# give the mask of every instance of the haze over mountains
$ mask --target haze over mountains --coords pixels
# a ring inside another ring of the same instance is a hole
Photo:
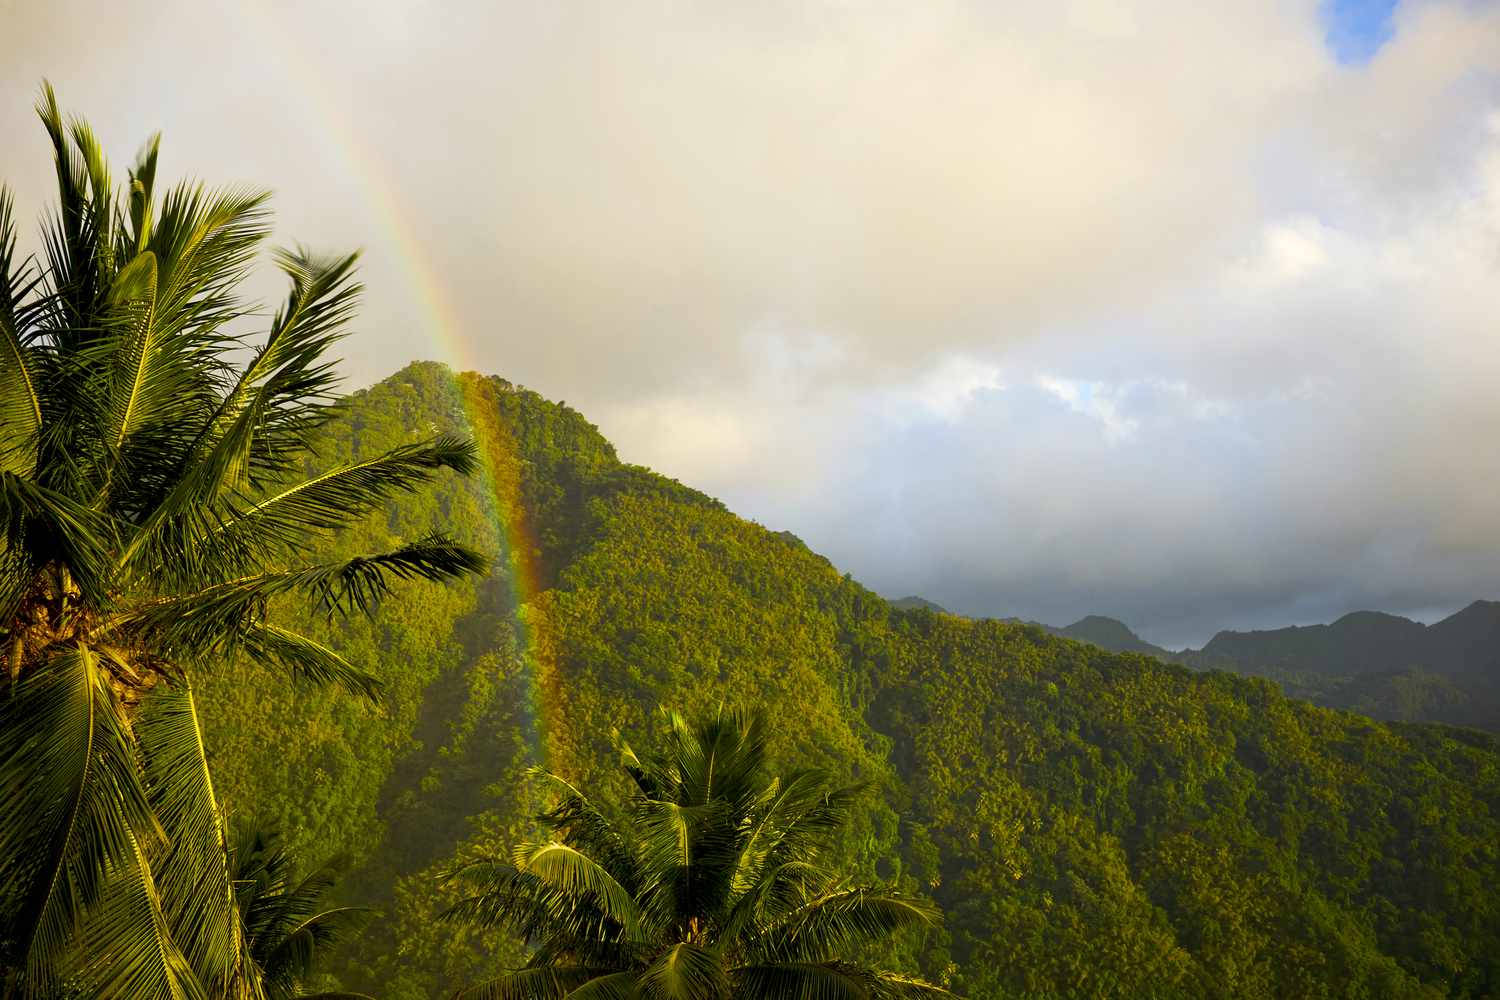
[[[1500,728],[1500,601],[1477,600],[1461,610],[1431,625],[1377,611],[1353,611],[1328,624],[1246,631],[1220,630],[1201,649],[1170,650],[1144,640],[1121,620],[1093,614],[1062,627],[1010,618],[1004,621],[1034,625],[1054,635],[1085,642],[1113,652],[1138,653],[1201,670],[1222,670],[1274,679],[1290,694],[1333,707],[1350,709],[1381,718]],[[914,595],[892,602],[898,607],[944,611],[939,605]]]

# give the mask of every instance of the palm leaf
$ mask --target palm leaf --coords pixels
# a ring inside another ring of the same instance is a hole
[[[717,1000],[727,997],[729,990],[728,978],[719,957],[708,949],[686,942],[680,942],[668,949],[639,976],[638,995],[644,1000]]]
[[[570,895],[586,895],[602,913],[625,928],[627,935],[640,930],[641,914],[633,897],[603,866],[577,849],[564,843],[553,842],[539,845],[525,845],[515,851],[514,860],[517,869],[536,875],[542,882]]]
[[[378,702],[382,684],[377,678],[356,668],[337,653],[320,643],[302,634],[268,623],[249,623],[241,635],[241,642],[246,654],[261,664],[283,670],[295,680],[318,686],[334,685],[372,702]]]
[[[247,949],[231,876],[223,813],[215,794],[193,692],[185,680],[165,689],[158,688],[146,701],[136,725],[152,808],[167,834],[169,847],[154,866],[153,876],[162,894],[165,917],[173,938],[204,988],[223,993],[243,977]]]
[[[72,580],[83,596],[97,606],[108,601],[109,541],[110,526],[103,516],[79,504],[67,496],[8,471],[0,471],[0,529],[8,549],[24,555],[24,563],[33,568],[54,564],[66,565]]]
[[[149,641],[168,654],[184,658],[203,658],[225,655],[249,642],[264,645],[272,639],[257,627],[265,624],[270,600],[294,592],[310,595],[329,613],[372,612],[374,603],[387,594],[394,580],[422,579],[437,582],[480,571],[487,565],[483,556],[440,536],[432,536],[385,553],[276,573],[265,573],[233,580],[198,591],[156,599],[122,613],[108,623],[108,634]],[[274,652],[286,652],[285,644]]]
[[[503,862],[477,860],[445,874],[444,882],[468,886],[477,891],[444,910],[439,919],[483,928],[508,927],[526,941],[561,935],[571,942],[617,943],[621,937],[621,926],[603,913],[594,895],[570,892],[549,883],[534,873]]]
[[[803,962],[747,966],[734,970],[735,997],[759,1000],[937,1000],[954,996],[949,991],[917,979],[893,973],[870,971],[842,962],[812,963]]]
[[[29,293],[38,279],[29,278],[24,267],[19,269],[14,259],[16,242],[12,199],[8,190],[0,186],[0,468],[28,477],[35,467],[36,441],[42,422],[41,404],[31,369],[30,353],[22,339],[22,324],[25,311],[22,301]]]
[[[446,467],[466,476],[476,468],[477,452],[472,442],[445,435],[426,441],[401,446],[372,459],[339,467],[279,491],[240,514],[229,517],[205,540],[216,545],[245,545],[257,539],[270,539],[287,546],[303,545],[311,531],[334,531],[359,520],[393,497],[427,483],[438,470]]]
[[[196,979],[190,964],[174,941],[146,852],[138,840],[129,835],[131,851],[110,880],[104,900],[88,914],[74,976],[87,985],[90,996],[160,998],[164,1000],[209,1000],[211,994]]]
[[[598,976],[567,993],[565,1000],[631,1000],[635,997],[639,973],[632,971]]]
[[[528,776],[546,783],[559,793],[555,804],[538,818],[559,835],[564,842],[585,851],[625,885],[634,891],[639,879],[636,859],[626,840],[607,817],[578,789],[565,779],[540,767],[528,770]]]
[[[40,994],[52,986],[86,909],[100,901],[112,871],[130,871],[143,841],[158,841],[162,835],[137,776],[130,738],[93,653],[84,646],[59,651],[44,665],[27,673],[0,702],[0,892],[5,898],[5,937],[16,943],[12,960],[24,965],[29,986]]]
[[[458,990],[452,996],[452,1000],[561,1000],[573,990],[610,971],[573,966],[547,966],[520,970],[498,977],[487,982]]]
[[[881,889],[858,888],[822,896],[791,912],[747,942],[747,953],[761,960],[820,962],[862,952],[866,948],[904,930],[936,926],[941,912],[928,901]]]

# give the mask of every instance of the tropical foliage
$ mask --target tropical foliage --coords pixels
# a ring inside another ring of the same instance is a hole
[[[11,197],[0,191],[0,630],[6,665],[0,697],[0,959],[8,992],[27,996],[250,997],[271,989],[256,976],[251,931],[238,905],[223,806],[212,779],[194,682],[215,672],[243,683],[237,657],[274,671],[257,682],[333,684],[373,697],[377,681],[321,641],[278,620],[289,605],[313,604],[326,619],[372,610],[398,579],[444,580],[483,569],[478,554],[437,533],[335,561],[307,557],[323,540],[446,469],[467,473],[476,458],[469,442],[441,435],[328,468],[314,465],[310,444],[337,412],[331,348],[343,333],[359,296],[352,256],[322,258],[301,250],[276,253],[291,290],[265,328],[239,292],[270,231],[264,193],[181,184],[160,191],[154,138],[118,186],[89,126],[64,119],[49,88],[38,109],[55,153],[58,201],[43,230],[39,257],[20,254]]]
[[[317,968],[319,960],[368,914],[360,908],[327,906],[326,899],[339,873],[325,866],[299,877],[296,862],[281,846],[276,835],[253,825],[240,828],[230,855],[231,876],[239,918],[246,937],[248,958],[255,968],[266,1000],[370,1000],[366,995],[336,991],[308,992],[306,988]]]
[[[116,192],[91,132],[62,118],[48,94],[41,109],[58,158],[59,201],[33,259],[20,252],[9,198],[0,198],[0,959],[7,997],[261,997],[351,988],[389,1000],[422,1000],[489,976],[498,992],[559,980],[580,963],[648,993],[752,986],[752,970],[810,955],[841,973],[802,981],[897,990],[854,969],[909,968],[970,998],[1488,997],[1500,987],[1500,744],[1490,735],[1439,726],[1387,724],[1289,699],[1272,683],[1115,654],[1016,625],[893,608],[792,537],[740,520],[712,498],[619,460],[609,442],[577,412],[506,382],[419,363],[346,400],[336,400],[329,352],[357,300],[352,259],[281,253],[291,293],[261,330],[236,293],[268,227],[261,195],[178,186],[158,196],[153,142]],[[715,705],[757,705],[767,721],[751,740],[791,773],[759,787],[781,794],[812,768],[843,816],[782,876],[762,867],[739,888],[697,880],[703,857],[729,869],[747,822],[797,826],[760,799],[711,808],[673,725],[623,780],[611,730],[640,730],[663,700],[735,733]],[[876,920],[824,935],[788,923],[787,898],[809,904],[846,890],[827,871],[869,886],[909,925],[941,906],[945,924],[886,936]],[[284,842],[235,840],[226,803],[283,831]],[[336,885],[285,860],[348,854],[350,874]],[[382,916],[352,923],[340,902],[368,899]],[[439,533],[461,537],[492,558],[488,575],[469,574],[482,560]],[[668,859],[670,814],[691,865]],[[1403,682],[1402,702],[1424,703],[1430,684]],[[729,917],[765,889],[745,928]],[[829,791],[862,782],[863,797]]]
[[[479,890],[450,909],[449,918],[484,926],[509,925],[536,949],[524,967],[457,994],[464,1000],[549,1000],[566,996],[674,1000],[937,997],[947,992],[906,976],[868,969],[853,961],[895,934],[936,924],[938,911],[930,902],[883,888],[855,885],[819,864],[824,847],[841,832],[856,788],[832,789],[824,772],[808,769],[773,778],[767,769],[765,716],[720,710],[691,725],[674,713],[667,714],[661,750],[642,759],[622,743],[623,764],[634,788],[624,817],[613,821],[590,799],[558,776],[539,772],[557,791],[556,802],[541,818],[549,839],[517,846],[509,860],[472,862],[455,876]]]
[[[836,784],[869,782],[825,856],[828,867],[938,902],[946,921],[920,941],[892,939],[885,960],[970,997],[1483,997],[1500,991],[1500,750],[1492,736],[1439,727],[1386,724],[1288,699],[1266,681],[1186,669],[1054,638],[1032,628],[893,608],[793,538],[741,520],[705,495],[618,461],[608,442],[576,411],[505,382],[417,364],[352,398],[344,417],[325,428],[322,452],[347,462],[406,441],[415,428],[474,432],[510,499],[476,476],[398,500],[337,544],[368,544],[395,526],[416,534],[444,524],[498,555],[489,580],[402,590],[384,604],[380,624],[304,622],[344,655],[379,666],[387,696],[378,714],[353,700],[203,679],[226,795],[272,817],[301,854],[347,849],[356,863],[344,892],[385,914],[339,954],[342,983],[389,1000],[422,1000],[527,963],[528,951],[511,932],[437,921],[464,893],[440,873],[551,835],[532,818],[550,802],[525,774],[540,763],[620,816],[630,815],[610,731],[645,732],[662,700],[695,719],[721,703],[764,708],[770,756],[786,769],[823,768]],[[523,550],[542,570],[526,582],[510,570]]]

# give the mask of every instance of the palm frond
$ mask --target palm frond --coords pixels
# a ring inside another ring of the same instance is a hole
[[[106,280],[102,275],[96,202],[100,193],[90,191],[88,170],[77,157],[52,88],[45,82],[36,109],[53,146],[59,210],[44,232],[45,272],[52,290],[53,320],[49,325],[64,350],[90,337],[91,319],[102,301]]]
[[[774,865],[805,858],[828,846],[829,842],[847,822],[854,805],[868,786],[860,783],[834,788],[823,787],[820,792],[801,796],[797,802],[789,804],[778,819],[774,835],[768,838],[761,849],[765,864]]]
[[[729,984],[725,970],[717,955],[710,950],[687,942],[679,942],[662,953],[639,977],[637,993],[644,1000],[720,1000],[728,995]]]
[[[25,966],[28,984],[41,993],[54,984],[86,910],[99,902],[113,871],[130,871],[143,841],[156,842],[162,835],[137,774],[130,737],[93,653],[85,646],[59,650],[47,663],[25,674],[0,703],[0,892],[6,901],[4,937],[16,944],[11,961]]]
[[[722,918],[720,933],[724,940],[737,942],[757,928],[773,925],[786,915],[825,893],[835,882],[834,876],[824,869],[808,862],[789,862],[759,873],[756,881],[746,889],[736,890],[733,903],[727,915]]]
[[[893,973],[869,971],[847,963],[828,962],[824,963],[785,963],[747,966],[734,971],[735,996],[760,1000],[937,1000],[954,996],[949,991],[918,979]]]
[[[635,820],[640,836],[640,853],[643,873],[641,896],[642,909],[658,923],[667,923],[673,914],[681,918],[716,914],[728,898],[736,824],[729,804],[718,800],[688,807],[675,802],[647,801],[637,806]]]
[[[73,582],[85,598],[97,605],[104,605],[108,599],[107,577],[110,563],[110,525],[104,517],[62,494],[8,471],[0,471],[0,530],[9,549],[25,554],[27,564],[34,568],[56,563],[67,567]]]
[[[282,932],[280,938],[271,943],[261,939],[256,959],[271,997],[302,997],[301,984],[314,969],[318,955],[329,950],[364,921],[370,911],[363,907],[333,907],[308,914],[300,921]],[[306,888],[300,887],[291,894],[306,893]],[[319,887],[315,896],[320,899],[325,890]]]
[[[255,627],[265,624],[270,600],[295,591],[312,596],[329,614],[373,611],[374,603],[387,594],[394,580],[423,579],[436,582],[478,572],[488,565],[483,556],[440,536],[430,536],[389,552],[277,573],[265,573],[233,580],[195,592],[156,599],[120,614],[109,622],[109,634],[133,636],[177,657],[197,659],[225,655],[243,646],[248,639],[266,649],[267,633]],[[272,651],[286,653],[289,647],[285,644]],[[311,661],[304,659],[299,666],[306,667]]]
[[[173,1000],[210,1000],[210,992],[196,980],[190,964],[173,939],[145,848],[132,834],[127,838],[131,850],[109,882],[103,901],[88,913],[74,976],[88,987],[88,995],[102,997],[149,997]]]
[[[37,438],[42,422],[41,402],[33,375],[31,353],[22,339],[27,309],[25,301],[41,279],[31,276],[29,265],[15,261],[16,238],[12,199],[9,190],[0,186],[0,469],[29,477],[35,466]]]
[[[515,851],[513,860],[517,869],[533,874],[546,884],[565,894],[589,898],[602,914],[621,925],[628,936],[639,929],[642,915],[631,893],[603,866],[576,848],[563,843],[554,842],[540,845],[523,845]]]
[[[452,996],[452,1000],[560,1000],[591,981],[610,974],[611,970],[597,970],[575,966],[547,966],[524,969],[509,973],[486,982],[458,990]]]
[[[247,655],[261,664],[282,670],[295,680],[317,686],[335,685],[350,693],[374,702],[380,701],[381,682],[374,676],[358,669],[333,650],[307,636],[269,623],[251,622],[241,634],[242,646]]]
[[[857,953],[904,930],[937,926],[941,912],[929,901],[881,889],[857,888],[822,896],[787,914],[747,941],[747,952],[759,960],[778,961],[822,962]]]
[[[145,250],[154,224],[154,186],[161,138],[158,132],[152,135],[144,145],[129,173],[128,208],[128,224],[117,225],[117,239],[121,241],[116,250],[116,259],[129,259]]]
[[[434,534],[386,553],[355,558],[340,564],[298,571],[297,588],[311,592],[328,612],[346,614],[371,612],[376,602],[388,594],[394,580],[422,580],[440,582],[486,571],[489,562],[483,555],[444,536]]]
[[[622,936],[622,927],[602,911],[594,895],[569,892],[509,863],[477,860],[445,874],[443,881],[470,887],[476,891],[446,909],[438,919],[485,928],[508,927],[524,940],[532,941],[551,936],[561,936],[572,942],[619,942]]]
[[[293,881],[293,860],[281,847],[274,833],[253,824],[240,827],[229,855],[236,903],[245,932],[249,956],[267,1000],[286,1000],[303,997],[302,984],[311,973],[318,955],[337,943],[369,913],[360,907],[325,907],[324,900],[335,881],[335,872],[329,867],[316,868],[299,881]],[[344,995],[331,992],[328,997]]]
[[[772,783],[752,810],[755,816],[747,834],[740,843],[732,884],[733,892],[744,892],[757,881],[770,856],[777,851],[778,846],[790,838],[797,838],[799,831],[798,820],[810,814],[829,798],[827,773],[815,768],[795,772]]]
[[[613,824],[583,793],[567,780],[540,767],[528,770],[528,776],[546,783],[558,793],[558,799],[538,819],[560,836],[563,842],[580,849],[594,858],[608,871],[634,892],[640,882],[637,861],[626,840]]]
[[[872,975],[854,966],[840,963],[782,963],[744,966],[733,971],[736,998],[764,1000],[873,1000]]]
[[[631,1000],[635,997],[639,974],[635,971],[627,971],[598,976],[567,993],[565,1000]]]
[[[314,540],[360,520],[398,494],[412,492],[444,467],[465,475],[473,471],[476,453],[471,442],[448,436],[402,446],[373,459],[337,468],[285,488],[256,503],[238,503],[239,491],[216,502],[229,481],[246,476],[255,441],[264,426],[267,400],[259,395],[251,400],[157,505],[126,550],[121,562],[130,572],[168,584],[258,572],[275,559],[302,551]]]
[[[269,539],[286,546],[303,545],[311,532],[336,530],[357,521],[392,498],[426,484],[438,470],[446,468],[467,476],[476,468],[477,453],[473,442],[446,435],[426,441],[400,446],[372,459],[342,466],[276,492],[240,514],[228,517],[205,540],[214,545],[247,545],[258,539]]]
[[[173,939],[206,990],[225,991],[244,974],[247,948],[232,882],[224,817],[214,790],[192,687],[184,680],[164,689],[161,685],[146,699],[136,725],[151,806],[167,835],[169,846],[153,867],[154,878],[162,895],[164,914]]]

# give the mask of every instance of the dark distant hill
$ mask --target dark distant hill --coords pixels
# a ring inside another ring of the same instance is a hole
[[[901,610],[911,610],[924,609],[939,613],[948,613],[946,609],[938,604],[916,595],[912,595],[895,599],[889,601],[892,607]]]
[[[1374,612],[1351,613],[1330,624],[1261,631],[1219,633],[1201,650],[1185,650],[1171,658],[1197,669],[1221,669],[1273,679],[1290,695],[1387,719],[1436,722],[1500,730],[1500,602],[1478,601],[1430,627],[1402,617]]]
[[[1445,674],[1478,676],[1500,681],[1500,602],[1480,600],[1475,602],[1452,616],[1427,627],[1424,637],[1425,660],[1430,668]]]
[[[1444,676],[1494,675],[1500,660],[1500,602],[1478,601],[1430,627],[1400,616],[1368,611],[1350,613],[1329,624],[1246,632],[1220,631],[1200,651],[1184,651],[1179,658],[1191,665],[1210,667],[1228,663],[1241,672],[1263,673],[1270,670],[1338,676],[1354,676],[1417,669]]]
[[[1368,611],[1352,612],[1329,624],[1243,632],[1221,630],[1203,649],[1172,651],[1144,640],[1119,619],[1092,614],[1062,628],[1016,617],[997,619],[1006,624],[1033,626],[1056,636],[1082,642],[1113,652],[1142,654],[1202,671],[1219,670],[1275,680],[1288,695],[1334,708],[1350,710],[1381,719],[1406,722],[1434,722],[1500,731],[1500,602],[1479,601],[1430,627],[1397,615]],[[891,603],[896,608],[943,610],[933,603],[914,595]]]
[[[1477,601],[1451,616],[1430,626],[1396,615],[1370,611],[1352,612],[1329,624],[1251,631],[1220,631],[1200,650],[1171,651],[1142,640],[1123,621],[1092,614],[1066,627],[1037,625],[1051,634],[1091,644],[1110,651],[1140,653],[1200,670],[1219,670],[1273,679],[1291,696],[1384,719],[1413,722],[1433,722],[1500,730],[1500,602]],[[1005,619],[1020,624],[1039,624]]]
[[[1143,640],[1121,621],[1104,616],[1089,615],[1063,628],[1048,629],[1059,636],[1089,643],[1110,651],[1141,653],[1169,660],[1173,655],[1168,650]]]

